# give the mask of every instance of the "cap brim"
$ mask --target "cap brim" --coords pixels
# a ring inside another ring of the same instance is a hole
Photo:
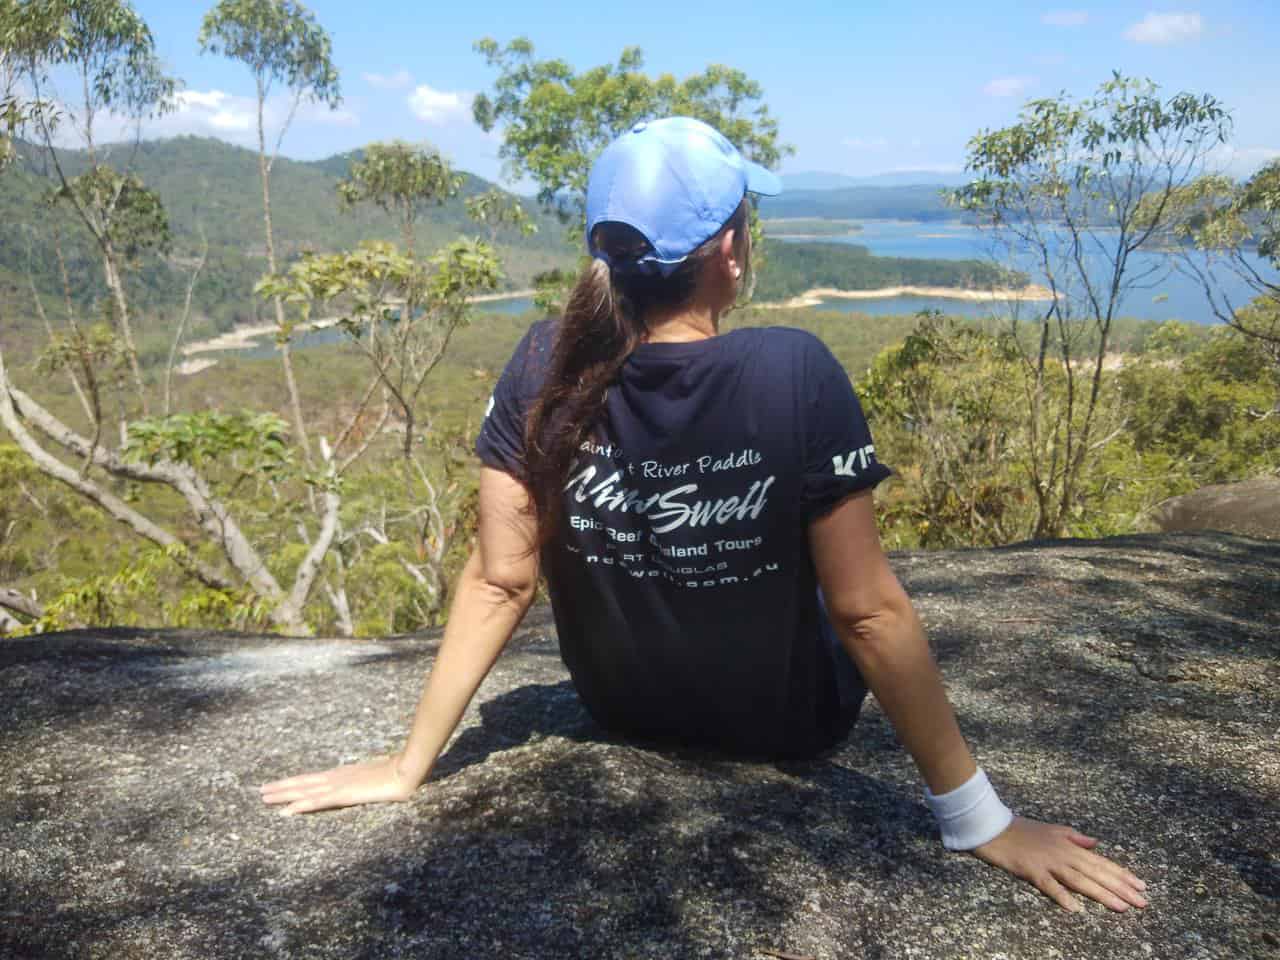
[[[783,192],[782,180],[775,174],[757,163],[750,161],[745,161],[745,165],[747,177],[747,192],[765,196],[777,196]]]

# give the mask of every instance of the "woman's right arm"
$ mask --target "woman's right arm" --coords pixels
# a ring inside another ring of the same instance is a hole
[[[428,776],[474,694],[532,603],[538,575],[534,520],[528,509],[528,493],[521,483],[502,471],[484,466],[480,480],[479,539],[457,582],[441,647],[425,685],[406,744],[401,751],[390,756],[272,782],[261,787],[264,802],[283,805],[283,814],[294,814],[374,802],[405,801]]]

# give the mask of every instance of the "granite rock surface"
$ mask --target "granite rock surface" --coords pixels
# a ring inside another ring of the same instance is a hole
[[[136,631],[88,631],[0,642],[0,957],[7,958],[639,958],[1280,958],[1280,544],[1218,534],[1166,534],[1099,541],[1058,541],[993,550],[894,555],[893,562],[925,620],[963,729],[1003,797],[1018,813],[1072,824],[1103,839],[1103,850],[1147,879],[1150,908],[1116,915],[1095,904],[1075,916],[976,859],[941,848],[912,765],[872,701],[847,744],[817,761],[780,766],[610,739],[581,709],[558,658],[548,611],[535,609],[483,687],[432,779],[410,802],[283,819],[257,799],[260,782],[397,748],[440,638],[435,634],[364,641]]]
[[[1265,539],[1280,540],[1280,476],[1267,476],[1234,483],[1211,485],[1183,495],[1166,500],[1156,506],[1153,516],[1156,526],[1164,532],[1212,530]]]

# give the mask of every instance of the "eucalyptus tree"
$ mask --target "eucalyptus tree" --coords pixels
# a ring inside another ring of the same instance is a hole
[[[303,102],[319,102],[335,110],[341,103],[339,77],[332,59],[331,39],[307,8],[294,0],[222,0],[204,16],[198,39],[202,52],[222,55],[246,64],[254,76],[256,96],[258,150],[268,272],[275,275],[279,270],[271,220],[270,176],[283,139]],[[292,331],[278,298],[274,303],[282,361],[297,441],[309,463],[312,457],[291,358],[290,339]],[[268,154],[265,117],[269,97],[281,87],[287,98],[286,114],[276,130],[273,148]]]
[[[522,236],[531,236],[537,233],[538,227],[531,219],[520,202],[510,193],[494,188],[469,197],[464,201],[469,218],[485,226],[490,244],[496,242],[498,233],[505,228],[518,231]]]
[[[52,198],[69,205],[92,236],[101,253],[105,280],[114,304],[113,320],[120,331],[142,410],[147,411],[147,399],[137,353],[129,302],[122,276],[126,256],[120,245],[126,239],[133,251],[164,245],[168,231],[158,199],[135,178],[107,166],[108,153],[98,141],[97,123],[105,113],[139,126],[142,120],[171,108],[178,83],[161,69],[150,28],[125,0],[31,0],[0,6],[0,45],[5,51],[6,67],[31,89],[25,118],[47,151],[58,185]],[[68,175],[54,141],[58,125],[69,126],[84,144],[88,170],[77,176]],[[58,89],[55,78],[69,73],[76,79],[77,96]]]
[[[689,115],[715,126],[750,159],[772,168],[791,150],[779,142],[777,123],[762,100],[763,88],[740,70],[717,64],[681,80],[668,73],[652,77],[643,72],[645,58],[638,47],[625,47],[616,62],[576,72],[564,59],[536,60],[533,43],[520,37],[503,47],[489,37],[475,43],[475,50],[500,72],[491,93],[480,93],[473,102],[473,116],[486,133],[502,126],[502,142],[498,150],[512,176],[529,176],[538,186],[538,200],[560,211],[566,203],[579,216],[583,215],[587,180],[592,163],[605,146],[640,120],[675,114]]]
[[[373,143],[364,148],[362,156],[351,163],[347,175],[337,186],[341,204],[349,208],[363,202],[371,202],[392,215],[399,221],[406,254],[415,255],[415,224],[422,211],[429,206],[437,206],[458,193],[463,179],[452,170],[447,160],[434,150],[397,141]]]
[[[951,198],[989,233],[996,250],[1037,272],[1049,291],[1045,306],[1029,323],[1035,336],[1025,337],[1019,310],[1011,311],[1015,344],[1021,345],[1030,440],[1025,456],[1026,484],[1038,508],[1032,536],[1060,536],[1086,496],[1081,482],[1088,461],[1113,436],[1115,424],[1100,426],[1101,414],[1120,414],[1101,403],[1105,364],[1114,321],[1128,293],[1161,282],[1166,268],[1133,257],[1161,242],[1177,193],[1202,173],[1213,149],[1226,140],[1231,125],[1227,111],[1212,95],[1180,93],[1164,99],[1154,83],[1116,74],[1089,97],[1079,100],[1064,95],[1027,102],[1016,123],[1001,129],[980,131],[967,145],[967,168],[974,179]],[[1060,373],[1064,382],[1061,390],[1051,388]]]
[[[1280,161],[1273,161],[1258,170],[1242,184],[1222,174],[1205,176],[1177,191],[1170,203],[1182,269],[1200,283],[1212,313],[1222,322],[1264,345],[1280,370]],[[1233,277],[1248,294],[1243,302],[1222,280]]]
[[[15,154],[14,139],[24,124],[28,109],[24,98],[20,95],[17,59],[8,38],[4,33],[0,33],[0,171],[12,161]],[[17,0],[0,0],[0,26],[0,31],[6,31],[15,20]]]
[[[421,399],[428,379],[443,360],[455,331],[470,320],[472,296],[495,288],[500,278],[500,264],[492,248],[482,240],[458,239],[424,260],[383,241],[370,241],[349,252],[304,255],[286,274],[265,278],[257,287],[262,296],[276,298],[295,308],[303,322],[318,308],[337,310],[337,325],[370,364],[374,375],[351,422],[353,427],[379,386],[384,399],[382,412],[362,443],[354,443],[352,429],[343,432],[335,446],[337,471],[345,472],[387,425],[392,408],[399,416],[403,430],[400,450],[405,486],[405,502],[414,505],[408,516],[426,515],[417,550],[422,565],[405,565],[429,594],[435,608],[443,604],[445,589],[444,562],[450,539],[441,506],[442,492],[418,452],[423,443]],[[384,547],[391,539],[383,524],[372,528],[366,518],[352,524],[359,530],[371,529]],[[336,608],[345,605],[345,591],[341,584],[334,592]]]
[[[763,87],[736,68],[715,64],[680,80],[668,73],[652,76],[644,72],[644,56],[638,47],[626,47],[615,62],[577,71],[563,59],[536,59],[533,43],[522,36],[502,46],[489,37],[476,42],[475,50],[500,72],[490,92],[478,94],[473,103],[473,118],[486,133],[501,127],[499,154],[511,179],[530,178],[537,186],[537,200],[567,223],[569,242],[579,248],[585,216],[585,192],[591,165],[602,150],[615,138],[641,120],[679,114],[695,117],[717,128],[751,160],[773,168],[793,149],[780,141],[777,122],[763,101]],[[569,278],[554,271],[539,282],[538,304],[550,308]],[[759,242],[759,224],[753,210],[752,231]],[[757,264],[764,246],[757,242]]]

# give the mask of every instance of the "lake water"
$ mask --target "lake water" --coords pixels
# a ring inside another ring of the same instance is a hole
[[[830,237],[828,241],[866,246],[873,255],[929,259],[991,259],[990,235],[962,222],[921,223],[898,221],[862,221],[860,232],[841,237]],[[1197,280],[1173,269],[1176,257],[1162,252],[1141,252],[1130,255],[1129,268],[1134,276],[1150,273],[1139,288],[1132,289],[1121,304],[1120,315],[1160,321],[1174,319],[1203,323],[1216,323]],[[964,301],[947,298],[896,297],[871,300],[824,300],[821,309],[878,315],[908,314],[929,308],[953,314],[978,316],[1007,311],[1006,305]],[[1235,302],[1244,303],[1251,297],[1245,283],[1223,272],[1218,277]],[[1264,276],[1277,277],[1264,261],[1255,257],[1251,259]],[[1026,303],[1020,309],[1033,314],[1038,304]],[[1036,270],[1024,267],[1033,280],[1040,281]]]
[[[927,259],[990,259],[991,248],[988,234],[960,221],[932,223],[862,220],[860,232],[841,237],[822,238],[824,242],[857,244],[868,248],[873,255]],[[1162,252],[1140,252],[1130,256],[1130,268],[1135,275],[1150,272],[1151,276],[1141,287],[1131,290],[1121,305],[1120,315],[1159,321],[1174,319],[1202,323],[1216,323],[1197,281],[1174,270],[1175,257]],[[1008,312],[1008,304],[927,297],[886,297],[860,300],[831,299],[822,302],[815,309],[874,315],[908,315],[930,308],[954,315],[981,316]],[[482,313],[520,314],[533,309],[532,298],[522,297],[478,303],[477,310]],[[344,335],[335,327],[302,335],[295,342],[296,349],[340,342]],[[1235,301],[1242,304],[1251,298],[1247,286],[1237,278],[1223,275],[1220,279]],[[277,353],[271,337],[266,337],[245,353],[250,356],[268,356]],[[1251,259],[1264,277],[1280,279],[1266,262],[1256,257]],[[1023,316],[1034,316],[1040,304],[1031,302],[1020,305]],[[1026,270],[1033,280],[1040,280],[1033,269]]]

